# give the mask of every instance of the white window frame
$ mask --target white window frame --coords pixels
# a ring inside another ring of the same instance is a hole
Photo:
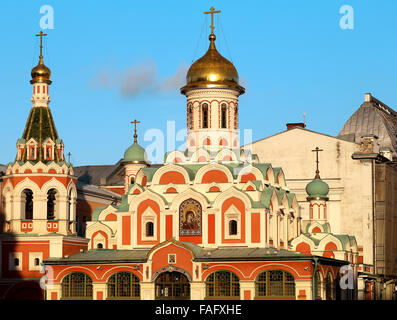
[[[233,239],[241,239],[241,214],[239,210],[233,205],[229,207],[229,209],[225,212],[224,217],[224,222],[225,238],[226,240]],[[237,221],[237,234],[235,235],[230,235],[229,231],[229,223],[232,219]]]
[[[141,219],[141,237],[142,241],[157,241],[157,216],[155,212],[150,208],[146,208],[148,209],[142,214]],[[147,223],[152,221],[153,225],[153,236],[146,236],[146,223]]]
[[[104,250],[105,248],[106,250],[106,238],[103,234],[99,233],[93,238],[93,249],[98,249],[98,244],[102,244]]]
[[[41,269],[41,265],[40,264],[37,266],[34,265],[34,261],[37,257],[39,260],[41,264],[43,260],[43,253],[41,252],[29,252],[29,270],[32,271],[40,270]]]

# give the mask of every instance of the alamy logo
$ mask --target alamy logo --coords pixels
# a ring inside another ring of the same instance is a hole
[[[40,7],[40,14],[44,14],[41,18],[39,23],[40,27],[42,30],[49,29],[54,29],[54,10],[52,6],[48,5],[44,5]]]
[[[354,11],[351,5],[344,5],[340,7],[339,13],[343,15],[340,19],[339,24],[341,29],[345,30],[348,29],[354,29]]]
[[[349,265],[345,265],[340,268],[339,272],[341,276],[340,281],[340,288],[345,290],[346,289],[354,289],[354,272],[353,268]]]

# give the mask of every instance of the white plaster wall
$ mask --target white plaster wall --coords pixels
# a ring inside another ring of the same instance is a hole
[[[306,200],[307,195],[305,189],[306,185],[314,178],[316,167],[316,155],[311,151],[317,147],[325,151],[319,152],[319,168],[321,177],[330,187],[328,206],[328,220],[331,225],[331,232],[337,234],[347,234],[355,236],[359,246],[364,246],[364,263],[372,264],[372,228],[371,224],[372,214],[371,165],[351,158],[352,153],[359,151],[359,145],[322,134],[299,128],[295,128],[252,143],[252,152],[258,154],[260,162],[269,162],[274,167],[282,167],[286,177],[287,185],[293,193],[296,193],[301,210],[301,215],[304,220],[309,218],[309,204]]]

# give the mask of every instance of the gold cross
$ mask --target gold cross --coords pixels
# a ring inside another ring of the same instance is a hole
[[[42,42],[42,38],[43,36],[47,36],[47,34],[44,34],[41,30],[40,33],[35,36],[39,36],[40,38],[40,57],[42,57],[42,47],[43,49]]]
[[[205,13],[203,14],[211,14],[211,27],[210,25],[211,31],[211,33],[212,35],[215,27],[214,26],[214,15],[215,13],[219,13],[221,12],[220,10],[214,11],[216,10],[212,7],[211,6],[210,11],[203,12]]]
[[[324,151],[321,149],[318,148],[320,147],[316,147],[312,152],[316,152],[316,174],[315,178],[318,179],[320,179],[319,172],[319,157],[318,159],[319,152]]]
[[[136,144],[137,140],[137,132],[136,125],[140,123],[140,121],[137,121],[136,119],[130,123],[134,124],[134,141]]]

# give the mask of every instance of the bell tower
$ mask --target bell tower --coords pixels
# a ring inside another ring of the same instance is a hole
[[[237,161],[236,154],[240,154],[232,151],[239,150],[240,146],[238,131],[238,97],[245,92],[245,89],[239,85],[239,78],[238,73],[233,63],[222,56],[217,50],[215,44],[216,36],[214,32],[214,14],[222,12],[212,8],[204,14],[211,14],[211,33],[209,37],[210,45],[205,55],[193,63],[189,69],[186,78],[186,85],[181,88],[181,93],[185,95],[187,99],[187,150],[189,154],[197,159],[189,159],[193,162],[224,161]]]
[[[33,86],[32,105],[22,136],[17,141],[17,154],[14,162],[9,164],[4,177],[3,198],[3,213],[3,231],[17,234],[21,233],[36,234],[59,233],[65,235],[75,234],[76,202],[77,196],[76,181],[71,164],[66,162],[64,156],[64,145],[58,134],[49,106],[50,100],[49,91],[51,71],[44,63],[42,51],[43,45],[43,37],[47,35],[41,32],[35,36],[40,36],[40,52],[38,64],[32,69],[30,82]]]

